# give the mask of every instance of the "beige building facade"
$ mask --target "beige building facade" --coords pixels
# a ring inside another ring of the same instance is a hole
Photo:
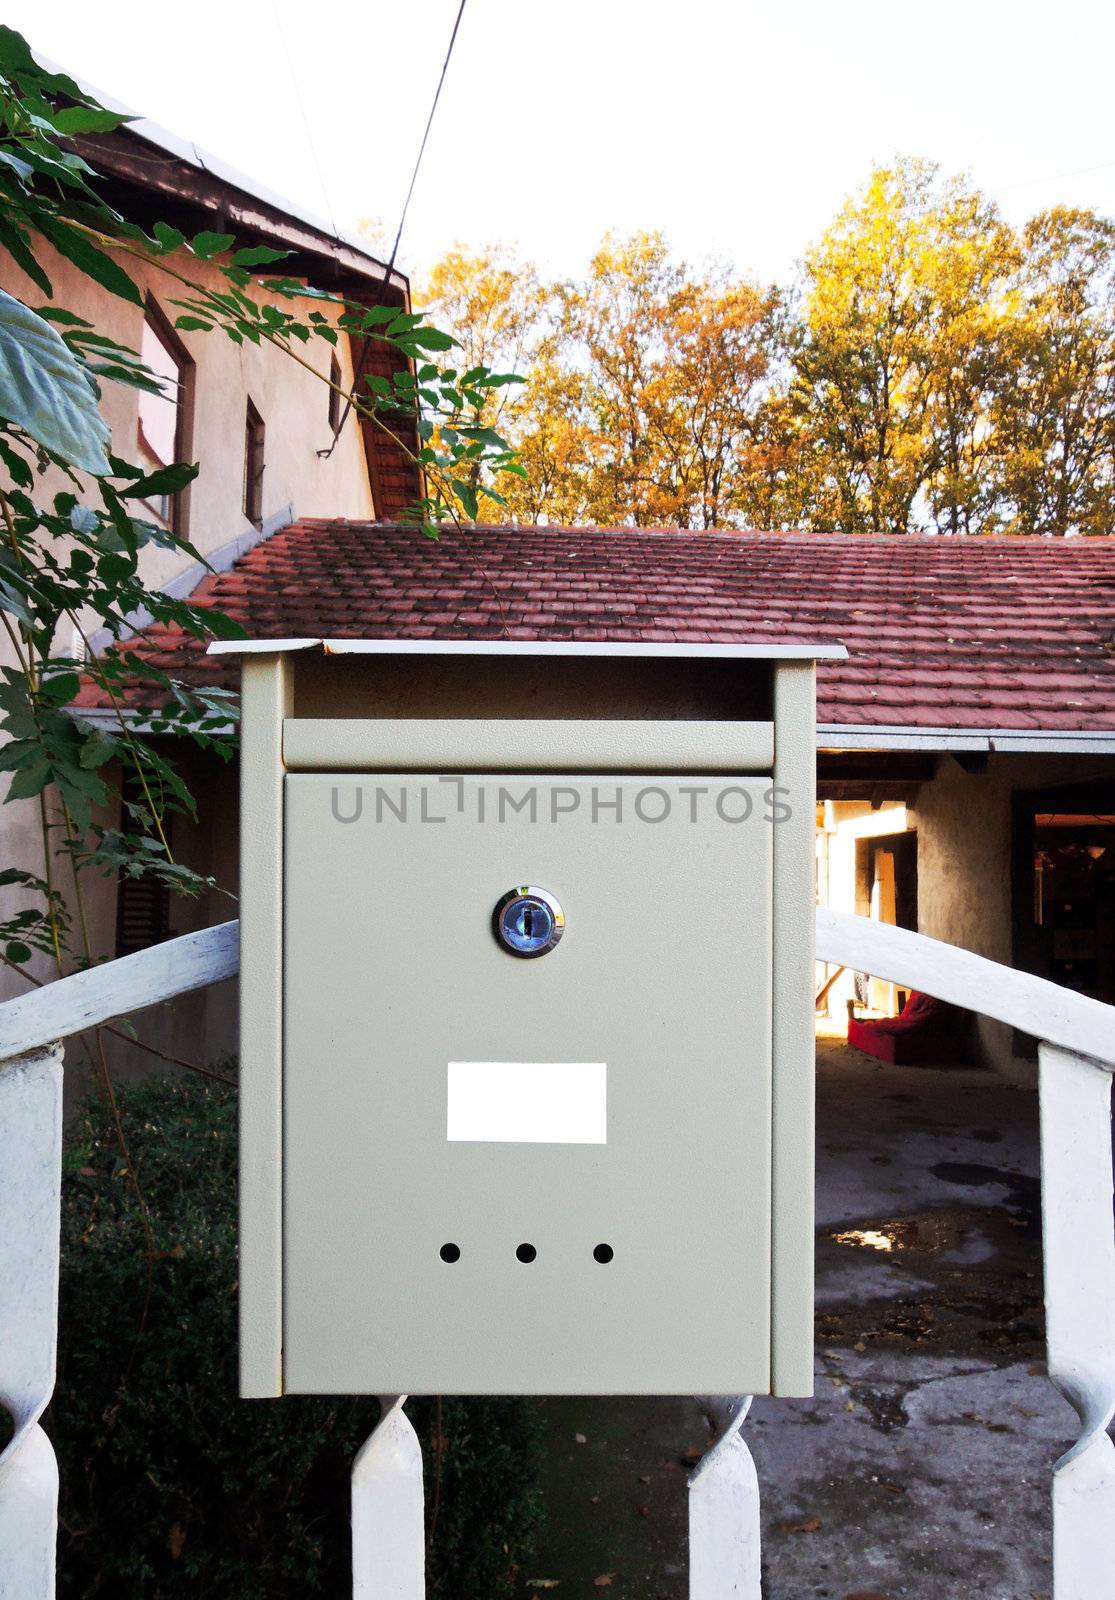
[[[53,301],[142,356],[163,381],[163,396],[150,396],[124,384],[102,381],[102,407],[114,454],[151,470],[178,460],[196,462],[198,476],[180,495],[137,504],[137,514],[189,541],[202,559],[151,542],[139,554],[145,584],[185,599],[212,570],[224,571],[243,553],[301,515],[366,520],[398,512],[417,492],[417,480],[404,450],[354,417],[335,434],[360,364],[385,371],[383,346],[368,351],[342,331],[334,344],[320,337],[290,353],[275,344],[236,343],[222,331],[178,330],[187,280],[205,290],[228,286],[216,267],[184,250],[157,261],[120,256],[145,301],[142,307],[110,294],[43,243],[36,253],[53,286]],[[232,233],[238,246],[263,244],[288,253],[271,270],[359,304],[408,305],[408,284],[354,241],[342,239],[151,124],[140,120],[115,133],[81,141],[81,152],[102,178],[106,195],[121,213],[145,225],[160,218],[191,237],[205,229]],[[130,913],[117,880],[88,874],[83,885],[95,959],[107,959],[128,949],[128,916],[141,930],[147,913],[142,890]],[[38,801],[16,801],[0,807],[0,863],[42,875],[43,841]],[[227,794],[211,767],[185,751],[175,755],[198,781],[208,856],[221,856],[221,841],[235,838],[235,816],[227,816]],[[162,935],[235,914],[233,851],[213,904],[174,900]],[[77,657],[106,645],[109,636],[94,616],[84,616],[55,647]],[[0,287],[34,308],[43,302],[43,293],[2,253]],[[343,306],[308,297],[284,302],[296,317],[318,311],[335,323]],[[164,1045],[194,1033],[200,1018],[184,1008],[185,1025],[160,1030]],[[36,482],[35,498],[46,501],[65,486],[60,474],[48,473]],[[0,998],[25,991],[27,981],[8,969],[0,970]],[[18,890],[0,889],[3,915],[18,909],[25,899]],[[53,961],[36,954],[30,968],[39,979],[53,976]],[[228,998],[216,993],[199,1004],[227,1011]],[[14,663],[11,644],[1,639],[0,664]],[[216,1039],[228,1036],[227,1017],[210,1031]],[[99,507],[95,483],[79,497]],[[69,870],[56,860],[62,887]]]

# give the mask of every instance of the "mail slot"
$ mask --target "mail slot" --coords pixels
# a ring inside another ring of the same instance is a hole
[[[241,1173],[242,1393],[809,1393],[812,1373],[812,1008],[814,657],[811,647],[513,644],[309,640],[243,644]]]

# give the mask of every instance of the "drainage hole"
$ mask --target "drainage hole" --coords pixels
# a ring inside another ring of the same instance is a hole
[[[593,1256],[596,1261],[601,1264],[608,1264],[614,1259],[614,1250],[609,1244],[601,1243],[596,1246],[593,1251]]]
[[[531,1263],[536,1259],[537,1251],[533,1244],[527,1243],[522,1243],[517,1247],[516,1256],[519,1261],[525,1263]]]
[[[461,1252],[459,1246],[455,1243],[449,1242],[442,1245],[439,1253],[442,1260],[447,1263],[456,1263],[460,1258]]]

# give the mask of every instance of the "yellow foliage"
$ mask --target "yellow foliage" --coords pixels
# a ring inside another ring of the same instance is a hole
[[[552,285],[506,249],[453,247],[434,268],[420,300],[462,341],[461,363],[523,373],[527,383],[496,390],[469,422],[495,426],[517,446],[526,475],[509,489],[504,514],[512,520],[625,525],[808,527],[859,532],[1115,532],[1115,226],[1091,213],[1054,209],[1015,234],[979,190],[923,161],[905,160],[874,172],[806,255],[798,293],[752,284],[717,264],[696,270],[677,258],[657,231],[605,237],[580,281]]]

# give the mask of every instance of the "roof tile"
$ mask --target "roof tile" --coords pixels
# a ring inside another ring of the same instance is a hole
[[[492,527],[445,531],[435,544],[408,526],[313,519],[297,521],[246,552],[228,572],[207,576],[193,594],[194,603],[220,607],[255,637],[297,636],[626,640],[732,643],[845,643],[850,660],[818,663],[818,715],[821,723],[991,729],[1115,730],[1115,540],[985,539]],[[203,657],[201,645],[177,628],[152,627],[134,646],[173,674],[209,684],[235,682],[235,664]],[[87,684],[82,701],[96,704],[96,691]]]

